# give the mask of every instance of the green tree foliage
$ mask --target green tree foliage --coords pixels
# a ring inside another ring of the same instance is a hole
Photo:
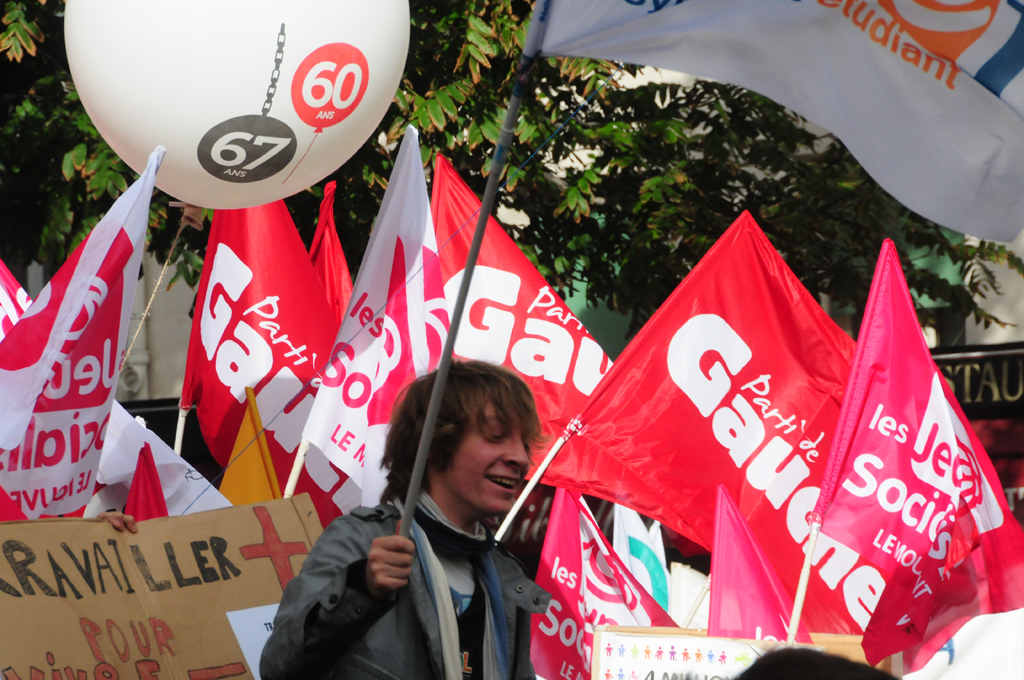
[[[751,212],[809,290],[855,310],[862,307],[882,238],[892,237],[901,249],[910,286],[933,305],[919,310],[924,323],[936,323],[935,302],[956,318],[972,314],[985,323],[995,320],[977,306],[976,299],[996,292],[990,266],[1004,263],[1024,275],[1024,263],[1000,244],[964,240],[907,210],[876,184],[839,141],[760,95],[724,84],[700,81],[687,86],[656,84],[625,88],[620,82],[638,69],[579,58],[539,62],[532,78],[534,92],[524,103],[509,164],[518,166],[587,98],[600,91],[530,165],[514,176],[499,203],[528,216],[530,226],[514,231],[521,248],[563,294],[586,280],[589,302],[608,301],[615,310],[633,313],[634,329],[646,320],[743,209]],[[311,238],[323,183],[337,180],[336,221],[350,265],[358,267],[393,164],[394,149],[407,123],[420,128],[425,166],[444,153],[478,194],[483,190],[531,7],[525,0],[434,0],[413,3],[411,44],[404,78],[381,127],[350,161],[323,182],[287,201],[305,238]],[[65,62],[60,1],[6,1],[0,45],[0,125],[0,199],[4,206],[0,255],[12,260],[48,259],[59,263],[81,240],[134,176],[98,135],[78,99]],[[189,230],[172,256],[179,278],[196,283],[207,235]],[[152,214],[151,248],[163,260],[178,226],[174,210],[168,220],[167,197],[158,192]],[[924,259],[946,262],[954,281],[918,264]]]

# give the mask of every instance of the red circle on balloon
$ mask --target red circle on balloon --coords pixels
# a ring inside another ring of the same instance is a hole
[[[358,48],[346,43],[332,43],[317,48],[301,62],[292,80],[291,91],[293,106],[300,119],[320,132],[324,128],[341,122],[354,112],[362,100],[369,82],[369,72],[366,58]]]

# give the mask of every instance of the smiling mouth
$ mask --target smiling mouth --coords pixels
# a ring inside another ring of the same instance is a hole
[[[495,476],[487,476],[488,480],[508,490],[513,490],[518,484],[520,480],[516,478]]]

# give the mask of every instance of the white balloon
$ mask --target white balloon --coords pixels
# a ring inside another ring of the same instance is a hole
[[[67,0],[65,16],[66,47],[73,78],[86,110],[106,142],[133,169],[141,172],[152,149],[161,144],[168,149],[156,185],[176,199],[207,208],[238,208],[264,204],[294,194],[319,181],[348,160],[377,127],[392,102],[404,68],[409,42],[409,0],[113,0]]]

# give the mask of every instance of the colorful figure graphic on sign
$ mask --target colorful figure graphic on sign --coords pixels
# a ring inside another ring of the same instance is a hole
[[[625,676],[624,671],[620,668],[617,676],[618,680],[624,680]]]
[[[619,656],[620,658],[624,657],[625,649],[624,645],[620,644],[620,646],[618,650],[619,652]]]
[[[719,659],[720,664],[726,664],[727,660],[727,658],[725,652],[721,652]]]
[[[669,659],[674,661],[675,659],[676,661],[676,653],[673,644],[670,648],[669,655]]]
[[[714,663],[715,659],[715,655],[713,651],[709,650],[707,654],[708,663]]]
[[[606,656],[611,657],[612,655],[612,647],[609,643],[606,647]]]
[[[612,680],[613,678],[612,673],[610,669],[607,669],[605,675],[605,680]]]
[[[663,657],[663,652],[661,647],[659,646],[655,653],[655,655],[656,659],[661,660]]]
[[[751,658],[747,652],[743,652],[736,656],[733,663],[745,666],[749,666],[752,662]]]
[[[631,651],[632,651],[632,658],[637,659],[638,657],[639,650],[637,646],[635,645],[634,645]]]
[[[644,658],[646,659],[650,659],[651,653],[650,647],[646,645],[644,652]]]
[[[700,649],[698,649],[695,654],[695,661],[699,663],[700,662],[702,661],[703,657],[703,656]]]
[[[681,655],[681,660],[685,662],[690,660],[690,656],[687,648],[684,648]]]

